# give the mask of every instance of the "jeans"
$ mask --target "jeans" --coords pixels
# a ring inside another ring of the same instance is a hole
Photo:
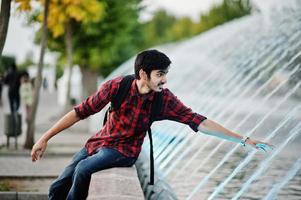
[[[132,166],[136,162],[136,158],[131,157],[127,157],[120,153],[116,150],[111,148],[106,147],[102,147],[97,150],[93,155],[89,156],[85,148],[81,149],[78,153],[75,154],[70,164],[66,167],[61,175],[54,181],[50,187],[48,196],[50,200],[82,200],[87,198],[90,181],[92,173],[102,170],[115,167],[128,167]]]
[[[9,99],[9,103],[11,112],[12,114],[18,111],[18,110],[20,106],[20,97],[19,93],[9,91],[8,95]]]

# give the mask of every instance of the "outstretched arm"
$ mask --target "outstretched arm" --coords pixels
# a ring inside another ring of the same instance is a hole
[[[90,96],[84,101],[80,104],[76,106],[73,110],[68,113],[63,117],[52,127],[46,132],[43,135],[36,143],[32,149],[31,156],[33,162],[41,158],[46,149],[48,140],[60,132],[68,128],[81,119],[85,119],[85,118],[98,112],[111,100],[113,92],[114,94],[118,87],[118,83],[121,79],[121,77],[112,80],[106,81],[99,89],[96,93]]]
[[[42,157],[46,149],[48,140],[60,132],[68,128],[80,120],[75,111],[76,110],[73,110],[69,112],[64,116],[46,132],[42,135],[42,136],[35,144],[32,149],[31,153],[32,161],[34,162]]]
[[[272,148],[273,146],[267,143],[262,142],[245,137],[231,131],[225,128],[219,124],[211,120],[207,119],[206,119],[198,126],[198,130],[206,134],[214,136],[230,141],[238,143],[241,143],[242,145],[247,144],[257,149],[261,149],[265,151],[269,148]]]

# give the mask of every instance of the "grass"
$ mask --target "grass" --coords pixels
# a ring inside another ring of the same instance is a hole
[[[0,191],[10,191],[12,188],[9,182],[7,181],[0,181]]]

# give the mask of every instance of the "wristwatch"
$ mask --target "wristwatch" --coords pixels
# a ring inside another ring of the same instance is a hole
[[[246,146],[246,141],[250,139],[249,137],[245,136],[244,136],[240,142],[240,143],[242,146]]]

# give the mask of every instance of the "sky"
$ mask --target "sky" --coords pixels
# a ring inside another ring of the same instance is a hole
[[[34,31],[39,27],[29,27],[26,24],[25,16],[18,13],[14,12],[15,8],[13,4],[12,9],[11,18],[9,23],[9,27],[5,45],[3,51],[3,55],[14,55],[17,59],[17,63],[23,62],[27,55],[33,55],[34,62],[38,60],[39,51],[39,47],[33,45]],[[142,5],[146,6],[145,12],[141,13],[140,20],[147,20],[151,18],[151,14],[156,10],[160,8],[163,8],[173,15],[181,17],[182,16],[190,16],[193,20],[197,21],[200,13],[206,11],[215,3],[221,0],[184,0],[186,1],[178,0],[143,0]],[[51,57],[46,57],[46,62],[52,63]]]

